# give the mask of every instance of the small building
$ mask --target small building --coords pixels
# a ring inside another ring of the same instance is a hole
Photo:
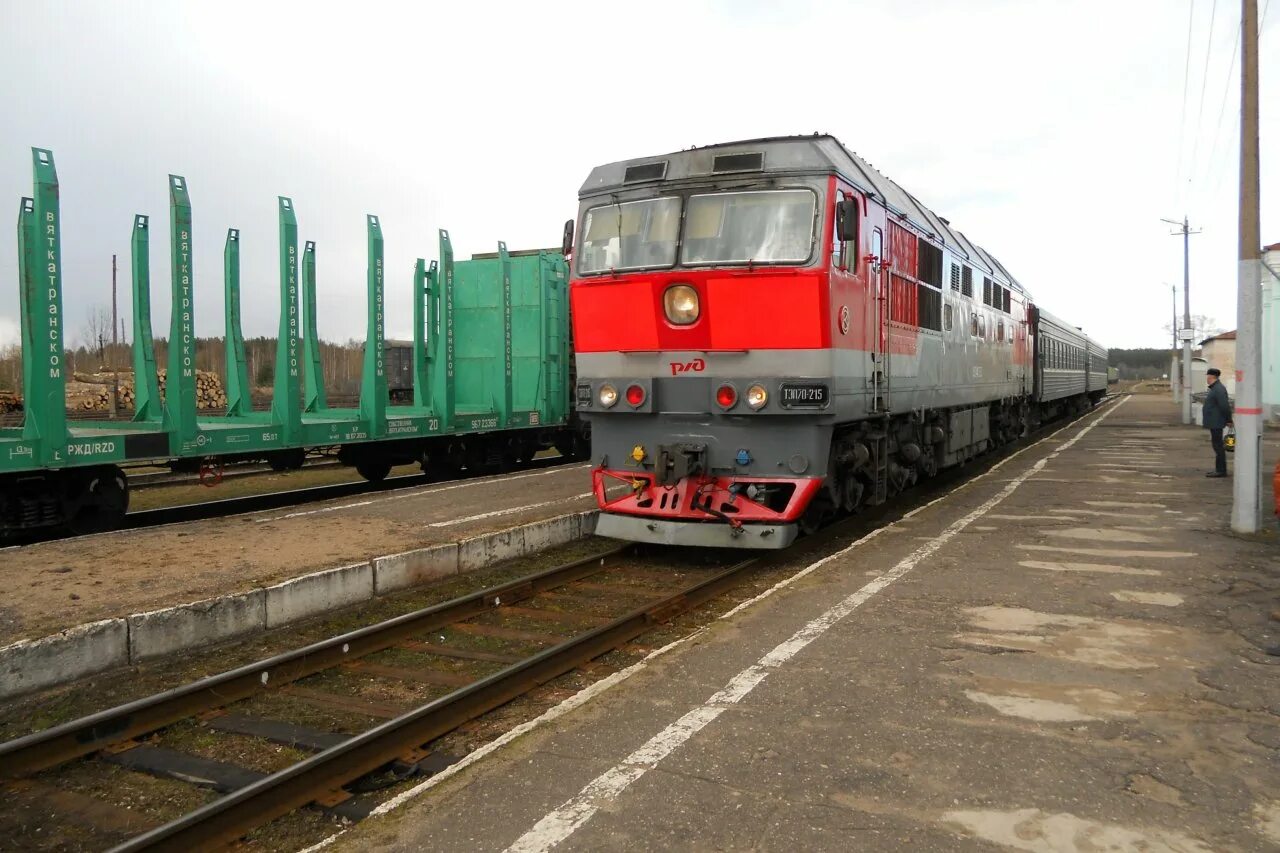
[[[1221,372],[1221,379],[1229,395],[1234,396],[1235,392],[1236,348],[1237,331],[1231,330],[1206,339],[1200,342],[1200,355],[1210,367],[1217,367]],[[1200,386],[1193,385],[1193,392],[1201,390]]]

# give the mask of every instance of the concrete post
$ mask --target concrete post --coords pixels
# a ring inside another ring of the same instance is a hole
[[[1260,321],[1261,248],[1259,196],[1258,57],[1258,28],[1256,0],[1242,0],[1242,43],[1239,220],[1238,311],[1236,357],[1236,401],[1234,418],[1237,438],[1232,519],[1232,530],[1251,534],[1260,528],[1261,440],[1262,418],[1261,396]]]

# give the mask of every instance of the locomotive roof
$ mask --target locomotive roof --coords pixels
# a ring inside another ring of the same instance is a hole
[[[1025,289],[994,256],[973,242],[895,182],[885,176],[831,135],[815,134],[811,136],[772,137],[724,143],[656,156],[615,162],[594,168],[578,194],[582,198],[624,188],[660,185],[664,182],[713,177],[732,178],[754,173],[773,175],[836,173],[864,192],[878,199],[890,211],[974,266],[1021,292]],[[748,159],[750,155],[759,155],[754,164]]]

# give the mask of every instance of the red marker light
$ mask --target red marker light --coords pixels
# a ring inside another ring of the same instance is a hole
[[[630,406],[637,407],[641,406],[645,399],[645,391],[643,387],[637,384],[631,384],[626,391],[626,399]]]
[[[733,386],[726,384],[719,387],[716,393],[716,399],[719,406],[726,409],[733,407],[737,401],[737,392]]]

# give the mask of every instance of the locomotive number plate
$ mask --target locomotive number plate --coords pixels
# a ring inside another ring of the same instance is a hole
[[[825,384],[811,383],[783,383],[780,387],[780,404],[786,408],[812,408],[819,409],[828,407],[830,397],[829,388]]]

